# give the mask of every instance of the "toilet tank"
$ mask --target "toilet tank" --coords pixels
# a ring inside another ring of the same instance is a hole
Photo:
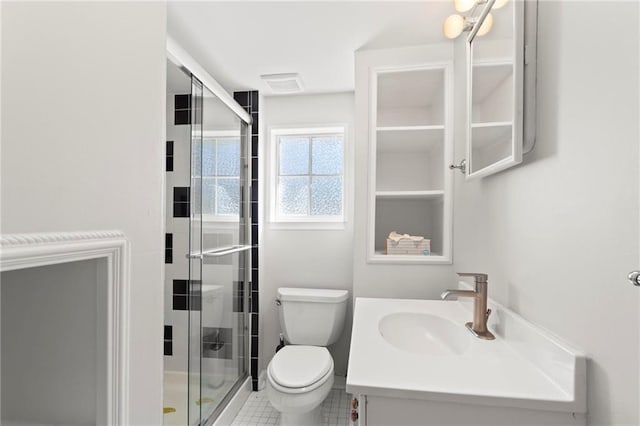
[[[223,285],[201,284],[201,321],[203,326],[208,327],[222,327],[224,315],[224,289]]]
[[[276,301],[280,324],[286,341],[291,344],[322,346],[327,346],[335,342],[341,335],[345,321],[348,291],[344,290],[293,288],[278,288]]]

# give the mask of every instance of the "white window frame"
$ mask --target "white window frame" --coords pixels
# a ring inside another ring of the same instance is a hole
[[[204,145],[205,141],[214,139],[215,140],[238,138],[242,145],[241,134],[239,130],[218,130],[214,131],[210,130],[202,132],[202,144]],[[207,214],[203,213],[201,219],[203,223],[211,222],[215,222],[219,224],[223,222],[227,222],[231,224],[239,223],[239,215],[225,215]],[[205,177],[201,169],[201,183],[203,189]],[[217,160],[217,146],[216,148],[216,162]],[[220,177],[216,175],[214,178]],[[239,206],[240,210],[243,206]],[[238,179],[241,177],[238,174]],[[227,177],[233,177],[232,175]],[[216,207],[217,205],[217,199],[216,201]]]
[[[343,229],[347,218],[347,200],[348,178],[349,174],[348,168],[348,134],[346,125],[334,125],[307,127],[286,127],[270,129],[270,160],[271,167],[269,181],[269,221],[273,227],[291,228],[322,229]],[[281,215],[278,211],[278,181],[280,166],[279,149],[279,137],[284,136],[302,135],[315,136],[330,135],[341,134],[342,138],[343,157],[342,180],[342,211],[340,215],[330,216],[298,215]]]

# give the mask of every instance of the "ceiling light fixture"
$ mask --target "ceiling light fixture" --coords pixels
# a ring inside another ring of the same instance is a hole
[[[490,12],[486,17],[479,29],[477,35],[480,36],[486,35],[491,29],[493,25],[493,16]]]
[[[444,34],[447,38],[452,39],[457,38],[464,30],[469,30],[472,24],[466,20],[466,18],[462,16],[457,14],[453,14],[448,17],[444,22],[443,26],[443,30]]]
[[[453,39],[459,36],[464,32],[470,31],[479,18],[482,12],[481,6],[487,4],[490,0],[453,0],[456,11],[463,13],[468,12],[465,16],[458,14],[454,14],[447,17],[443,24],[443,33],[448,39]],[[493,15],[488,13],[477,33],[478,37],[485,35],[490,31],[493,26]],[[494,0],[490,10],[499,9],[505,6],[508,0]]]
[[[497,9],[499,9],[506,5],[506,2],[507,4],[508,0],[496,0],[493,6],[492,5],[492,10]]]
[[[456,10],[457,11],[463,13],[461,12],[466,12],[470,10],[476,5],[476,1],[474,0],[454,0],[454,6]]]

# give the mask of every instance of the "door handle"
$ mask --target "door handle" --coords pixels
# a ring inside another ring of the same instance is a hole
[[[640,271],[636,270],[637,271],[633,271],[628,274],[628,278],[629,282],[635,286],[640,286]]]

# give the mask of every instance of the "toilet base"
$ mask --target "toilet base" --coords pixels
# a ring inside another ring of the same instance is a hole
[[[309,412],[303,413],[289,413],[281,412],[280,423],[281,426],[320,426],[324,425],[321,407],[320,405],[313,410]]]

